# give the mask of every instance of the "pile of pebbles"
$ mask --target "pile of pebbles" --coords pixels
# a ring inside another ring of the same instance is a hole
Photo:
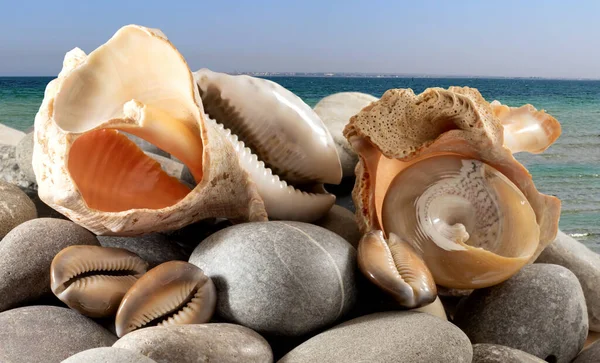
[[[367,281],[356,267],[356,248],[360,235],[353,215],[350,194],[353,181],[350,176],[339,186],[330,189],[338,195],[338,203],[326,217],[314,224],[277,221],[232,225],[225,221],[203,221],[176,231],[133,237],[96,236],[52,210],[36,197],[34,180],[27,179],[27,145],[25,140],[13,147],[21,156],[15,170],[26,183],[0,180],[0,362],[67,362],[71,363],[118,362],[124,363],[163,362],[277,362],[286,363],[321,362],[600,362],[600,319],[600,256],[562,232],[533,265],[526,266],[509,280],[492,287],[471,291],[440,289],[440,298],[430,306],[412,311],[405,310]],[[50,265],[57,252],[73,244],[124,248],[138,255],[153,267],[168,261],[186,261],[202,269],[214,282],[217,292],[215,313],[210,323],[146,327],[117,338],[114,318],[89,318],[69,308],[54,296],[50,289]],[[182,177],[186,169],[162,154],[163,164],[173,163],[171,169]]]

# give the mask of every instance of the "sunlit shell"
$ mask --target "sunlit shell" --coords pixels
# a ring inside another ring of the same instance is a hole
[[[146,327],[160,325],[201,324],[209,321],[215,310],[217,296],[215,287],[211,279],[205,275],[201,269],[190,263],[181,261],[169,261],[153,268],[144,275],[132,286],[123,299],[119,307],[116,318],[116,333],[120,337],[134,330]]]
[[[505,130],[496,113],[475,89],[452,87],[448,90],[431,88],[416,96],[411,90],[389,90],[377,101],[352,118],[344,133],[360,157],[353,197],[357,210],[357,217],[362,233],[383,230],[382,238],[363,238],[362,242],[372,241],[370,245],[383,251],[389,248],[392,263],[383,264],[374,260],[360,261],[378,254],[359,254],[361,269],[373,281],[389,291],[389,286],[397,286],[393,295],[407,306],[419,306],[433,301],[436,293],[431,293],[432,283],[451,288],[477,288],[493,285],[510,277],[525,264],[533,261],[557,233],[560,203],[557,198],[541,194],[536,189],[529,173],[514,157],[504,142]],[[418,286],[409,282],[419,275],[423,283]],[[398,268],[398,261],[413,261],[404,265],[404,271]],[[421,258],[431,275],[422,271]],[[377,281],[387,281],[387,288]],[[365,269],[365,265],[378,266]]]
[[[296,184],[305,184],[315,182],[338,184],[342,176],[340,161],[331,135],[317,114],[297,96],[277,83],[264,79],[243,75],[230,75],[211,71],[207,69],[202,69],[194,73],[205,110],[208,115],[234,134],[276,174],[286,181]]]
[[[123,297],[129,289],[146,271],[149,264],[135,254],[124,249],[95,246],[70,246],[60,251],[54,258],[51,265],[51,289],[58,298],[74,310],[91,317],[103,317],[112,315],[116,312]]]
[[[539,111],[530,104],[515,108],[503,105],[497,101],[493,101],[490,105],[496,117],[498,117],[504,128],[504,146],[510,149],[514,153],[525,151],[532,153],[540,153],[544,151],[553,143],[557,140],[561,133],[561,127],[559,122],[554,118],[543,111]]]
[[[235,149],[242,165],[256,184],[259,193],[264,201],[268,216],[273,219],[312,222],[326,214],[335,201],[335,196],[326,192],[321,183],[339,183],[342,175],[340,160],[331,136],[317,114],[297,96],[277,83],[267,80],[244,75],[234,76],[211,71],[207,69],[201,69],[194,74],[207,116],[214,121],[227,137]]]
[[[77,48],[66,55],[63,70],[47,87],[43,103],[36,117],[33,163],[41,200],[95,234],[112,234],[131,235],[149,232],[175,229],[205,218],[220,217],[243,221],[267,220],[264,204],[247,172],[243,169],[231,143],[215,125],[206,122],[196,84],[184,59],[160,31],[132,25],[122,28],[106,43],[87,56]],[[189,168],[198,184],[193,190],[163,171],[158,163],[148,156],[126,137],[124,132],[143,138],[179,159]]]

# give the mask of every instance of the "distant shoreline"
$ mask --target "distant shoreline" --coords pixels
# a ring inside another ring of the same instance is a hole
[[[386,73],[378,74],[374,73],[322,72],[310,73],[312,72],[224,72],[233,75],[248,75],[258,77],[296,77],[329,78],[373,78],[392,79],[396,78],[401,79],[493,79],[516,80],[540,80],[563,81],[600,81],[600,78],[569,78],[525,77],[491,76],[461,75],[433,75],[419,74],[415,75],[407,74],[396,74]],[[56,78],[56,76],[0,76],[0,79],[13,78]]]

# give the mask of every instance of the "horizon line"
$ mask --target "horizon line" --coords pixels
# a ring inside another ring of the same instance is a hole
[[[480,79],[516,79],[539,80],[566,80],[589,81],[599,81],[600,78],[584,77],[554,77],[532,76],[504,76],[482,75],[457,75],[435,74],[378,73],[376,72],[279,72],[257,71],[231,71],[229,72],[221,72],[232,75],[247,75],[261,77],[302,77],[337,78],[419,78],[423,79],[430,78],[445,78],[450,79],[454,78],[459,79],[471,78]],[[47,75],[0,75],[0,78],[8,78],[12,77],[25,78],[57,78],[57,76]]]

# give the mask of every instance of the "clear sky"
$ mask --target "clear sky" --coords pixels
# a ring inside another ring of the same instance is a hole
[[[193,71],[204,66],[217,71],[331,72],[399,73],[404,74],[600,78],[600,1],[484,1],[379,1],[254,0],[250,1],[203,0],[185,1],[121,1],[0,0],[0,75],[58,75],[64,53],[77,46],[88,53],[106,41],[122,26],[132,23],[161,29],[185,57]]]

